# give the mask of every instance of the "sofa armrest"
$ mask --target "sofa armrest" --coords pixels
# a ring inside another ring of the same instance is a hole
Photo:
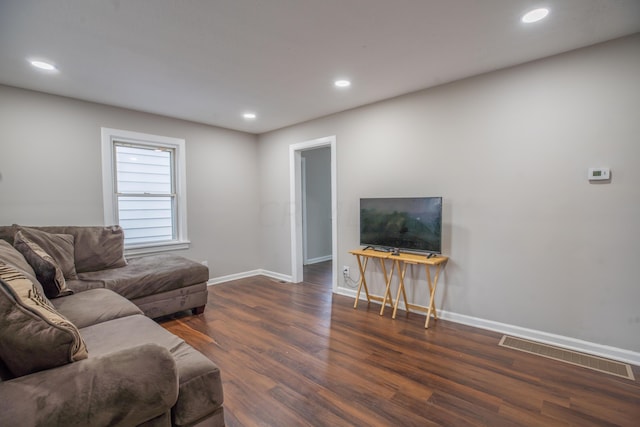
[[[18,423],[24,426],[56,425],[73,426],[128,426],[137,425],[169,411],[176,401],[178,394],[178,380],[176,364],[168,350],[154,344],[146,344],[137,347],[73,363],[6,381],[0,383],[0,425],[14,425]]]

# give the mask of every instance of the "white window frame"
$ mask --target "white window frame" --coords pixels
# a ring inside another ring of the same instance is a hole
[[[148,147],[155,147],[174,150],[175,158],[174,163],[175,169],[176,213],[176,239],[170,241],[156,242],[125,246],[125,256],[132,256],[165,251],[188,249],[190,243],[187,232],[186,158],[186,144],[184,139],[162,136],[130,131],[101,127],[102,171],[103,191],[104,225],[111,225],[118,224],[118,212],[116,188],[115,163],[115,154],[114,143],[119,142],[144,145]]]

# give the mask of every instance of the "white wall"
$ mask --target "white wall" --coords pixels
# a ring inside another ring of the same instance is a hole
[[[440,291],[438,306],[450,312],[640,352],[640,262],[640,169],[636,169],[640,159],[640,35],[623,39],[423,91],[262,135],[256,136],[154,115],[0,86],[0,224],[101,224],[103,220],[100,160],[100,130],[101,126],[183,138],[187,141],[187,171],[190,250],[179,252],[195,260],[209,260],[212,278],[261,269],[284,274],[291,274],[289,207],[289,145],[330,135],[337,135],[338,265],[357,266],[347,251],[358,246],[358,198],[382,196],[440,195],[444,197],[444,252],[451,257]],[[611,184],[589,184],[586,179],[587,167],[611,166],[613,177]],[[412,302],[426,305],[423,274],[408,286]]]
[[[258,248],[259,244],[257,145],[257,136],[174,119],[8,87],[0,85],[0,224],[63,225],[103,225],[100,128],[106,127],[186,139],[187,168],[188,226],[191,249],[176,252],[198,261],[208,260],[211,278],[253,270],[260,264]]]
[[[358,246],[358,200],[365,196],[444,196],[444,253],[450,257],[437,305],[448,312],[639,352],[640,346],[640,154],[640,38],[638,35],[419,92],[261,135],[259,147],[262,240],[264,269],[290,274],[288,145],[329,135],[337,136],[338,224],[338,263],[357,271],[355,260],[347,251]],[[614,178],[610,184],[590,184],[586,178],[588,167],[610,166]],[[410,288],[410,302],[427,305],[423,272]],[[382,295],[380,279],[374,292]]]
[[[329,147],[325,147],[304,151],[300,154],[305,163],[306,205],[306,227],[307,231],[306,246],[306,258],[311,261],[324,260],[332,255],[331,191],[331,151]]]

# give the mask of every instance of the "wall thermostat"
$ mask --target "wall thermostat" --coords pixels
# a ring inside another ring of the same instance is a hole
[[[589,168],[588,171],[588,179],[591,181],[606,180],[610,179],[610,169],[608,168]]]

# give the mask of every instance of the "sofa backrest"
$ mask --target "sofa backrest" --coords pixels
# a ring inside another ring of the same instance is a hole
[[[10,226],[0,226],[0,239],[7,241],[7,242],[13,246],[14,240],[14,236],[18,228],[12,225]]]
[[[36,229],[50,233],[59,234],[69,234],[74,236],[74,259],[77,273],[96,271],[124,266],[127,264],[124,255],[124,232],[121,227],[117,226],[36,226],[23,227]],[[9,226],[0,226],[0,238],[13,245],[13,237],[21,226],[16,224]]]

